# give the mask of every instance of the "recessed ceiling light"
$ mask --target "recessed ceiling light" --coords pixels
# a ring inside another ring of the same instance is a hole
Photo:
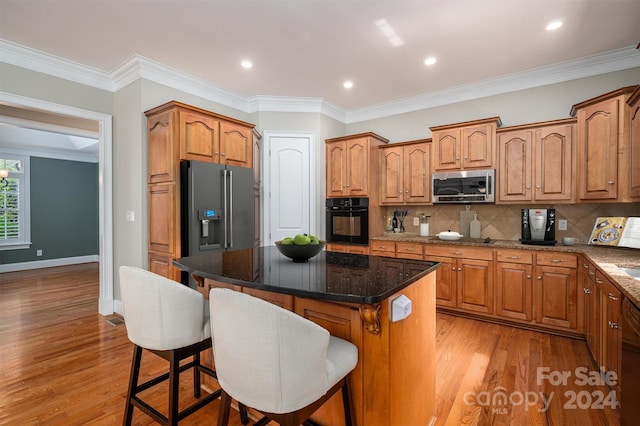
[[[241,66],[246,69],[249,69],[253,67],[253,63],[249,60],[244,60],[241,62]]]
[[[346,81],[343,83],[343,87],[346,89],[351,89],[353,86],[353,82],[351,81]]]
[[[563,25],[563,22],[559,20],[554,20],[556,21],[551,21],[551,22],[547,24],[546,29],[547,31],[551,31],[555,30],[559,28]]]
[[[424,64],[427,65],[432,65],[436,63],[437,61],[436,57],[430,56],[424,60]]]

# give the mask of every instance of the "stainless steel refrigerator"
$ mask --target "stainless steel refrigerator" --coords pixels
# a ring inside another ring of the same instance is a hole
[[[211,250],[229,250],[254,247],[254,216],[253,169],[196,161],[181,161],[181,248],[182,256],[194,255]],[[188,277],[182,277],[183,284],[188,280],[191,286],[195,286],[193,279]]]

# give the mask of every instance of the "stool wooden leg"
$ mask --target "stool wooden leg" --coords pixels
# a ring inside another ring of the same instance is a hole
[[[132,422],[132,417],[134,408],[131,402],[132,397],[136,394],[136,389],[138,381],[142,353],[143,349],[135,344],[134,349],[131,367],[130,377],[126,400],[126,404],[125,411],[123,419],[123,425],[130,426]]]
[[[345,426],[352,426],[352,419],[350,399],[350,393],[348,383],[348,379],[344,377],[343,381],[344,381],[342,389],[343,404],[344,408],[345,420]]]
[[[230,410],[231,402],[232,398],[223,390],[222,391],[221,400],[219,408],[218,419],[217,426],[227,426],[228,424]]]
[[[178,416],[179,410],[178,403],[179,387],[180,361],[175,351],[171,351],[169,362],[170,366],[169,377],[169,405],[168,420],[170,425],[174,426],[178,426]]]
[[[200,353],[196,353],[193,358],[193,360],[195,365],[193,369],[193,373],[194,375],[193,379],[194,387],[194,398],[199,399],[201,395],[201,385],[200,362]]]

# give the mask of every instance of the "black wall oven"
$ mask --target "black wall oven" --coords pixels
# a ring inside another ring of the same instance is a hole
[[[368,198],[331,198],[326,200],[326,220],[327,242],[332,243],[343,243],[361,245],[368,245],[368,241],[369,237],[368,232]]]

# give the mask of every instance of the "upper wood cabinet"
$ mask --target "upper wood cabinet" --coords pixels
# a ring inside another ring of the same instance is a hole
[[[638,86],[626,102],[630,108],[630,124],[629,147],[630,151],[629,156],[630,165],[629,188],[629,196],[634,200],[640,200],[640,86]]]
[[[497,203],[551,201],[558,203],[570,203],[575,201],[575,181],[573,177],[575,172],[576,152],[574,144],[575,119],[561,120],[504,128],[497,131],[498,139],[498,164],[497,171],[498,189]]]
[[[253,131],[254,125],[173,101],[145,112],[147,119],[147,162],[148,244],[148,254],[149,270],[175,280],[180,280],[180,271],[171,264],[171,260],[181,256],[180,239],[181,232],[180,215],[180,160],[195,160],[252,168],[255,149],[253,142]]]
[[[431,177],[430,166],[430,140],[423,140],[408,143],[396,144],[380,147],[380,163],[381,177],[380,200],[381,204],[431,204],[430,177]]]
[[[373,175],[370,164],[372,149],[389,141],[373,133],[365,133],[326,140],[326,185],[327,197],[370,197],[370,179]]]
[[[630,189],[632,176],[632,170],[630,138],[631,108],[626,102],[637,86],[629,86],[574,105],[571,110],[571,115],[577,116],[578,174],[578,196],[580,200],[590,200],[619,202],[632,201]],[[639,166],[635,163],[636,172]]]
[[[495,168],[495,151],[496,129],[502,125],[499,116],[485,119],[433,127],[429,128],[432,132],[433,156],[433,171],[440,171],[485,168]]]

